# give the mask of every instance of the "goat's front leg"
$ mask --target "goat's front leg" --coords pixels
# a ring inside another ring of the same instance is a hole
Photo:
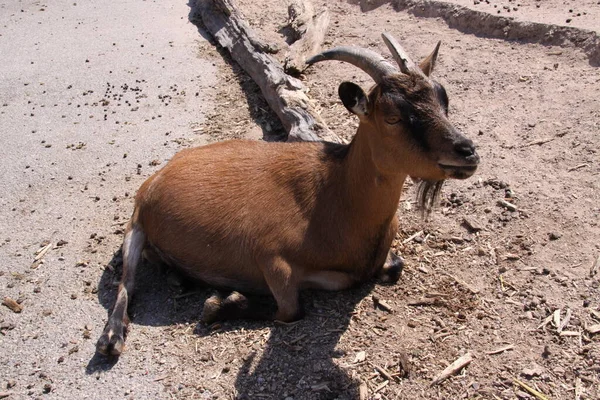
[[[299,300],[299,284],[297,276],[293,274],[292,267],[280,257],[272,257],[261,260],[260,266],[270,291],[277,303],[277,310],[274,314],[270,305],[266,305],[254,296],[247,297],[240,293],[234,291],[225,298],[216,293],[205,301],[202,314],[202,321],[207,324],[219,321],[238,319],[257,319],[276,320],[284,322],[291,322],[302,318],[303,312]]]
[[[378,277],[382,282],[389,283],[396,283],[399,279],[405,264],[403,258],[395,254],[392,249],[390,249],[387,256],[386,260],[383,266],[378,275]]]
[[[299,297],[300,282],[298,281],[298,277],[293,272],[292,266],[279,256],[275,256],[261,262],[261,268],[268,286],[277,303],[278,310],[275,314],[274,319],[278,321],[287,322],[291,322],[302,318],[304,314],[300,304]]]

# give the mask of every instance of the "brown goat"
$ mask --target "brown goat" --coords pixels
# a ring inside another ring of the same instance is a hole
[[[401,259],[389,251],[397,229],[396,211],[404,181],[409,176],[430,182],[440,182],[449,178],[465,179],[475,172],[479,159],[472,142],[455,129],[447,118],[448,100],[444,88],[428,77],[434,67],[439,47],[417,67],[392,37],[384,33],[384,39],[399,66],[400,71],[371,50],[349,47],[339,47],[313,57],[308,64],[326,60],[339,60],[351,63],[367,72],[377,83],[367,96],[358,85],[346,81],[339,86],[339,95],[345,107],[359,118],[360,124],[350,145],[319,142],[291,143],[273,143],[246,141],[228,141],[181,151],[163,168],[148,179],[137,193],[133,215],[127,227],[123,245],[123,274],[114,308],[97,346],[99,353],[117,355],[122,352],[128,323],[127,308],[133,291],[135,270],[142,256],[160,260],[207,284],[247,292],[273,294],[279,309],[270,318],[290,322],[300,317],[299,290],[306,288],[340,290],[379,276],[395,282],[400,275]],[[261,316],[261,310],[249,307],[242,295],[235,293],[224,300],[214,297],[206,301],[203,317],[206,321],[231,317]]]

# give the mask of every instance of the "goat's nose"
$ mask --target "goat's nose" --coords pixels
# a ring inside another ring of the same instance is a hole
[[[469,138],[465,138],[455,143],[454,149],[457,154],[463,157],[470,157],[476,154],[475,146],[472,140],[468,139]]]

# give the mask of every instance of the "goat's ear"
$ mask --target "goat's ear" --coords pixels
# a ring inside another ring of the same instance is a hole
[[[430,76],[435,66],[438,54],[439,49],[441,44],[441,41],[439,41],[436,46],[432,53],[423,60],[419,65],[420,68],[426,76]]]
[[[349,111],[361,118],[367,116],[368,112],[368,99],[361,87],[351,82],[342,82],[338,89],[338,94],[344,105]]]

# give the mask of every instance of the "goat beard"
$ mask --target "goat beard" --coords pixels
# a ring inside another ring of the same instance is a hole
[[[418,184],[417,195],[416,197],[417,203],[420,207],[421,211],[421,215],[424,220],[427,220],[436,204],[440,196],[441,190],[443,185],[445,181],[443,180],[434,181],[428,180],[417,180],[413,178]]]

